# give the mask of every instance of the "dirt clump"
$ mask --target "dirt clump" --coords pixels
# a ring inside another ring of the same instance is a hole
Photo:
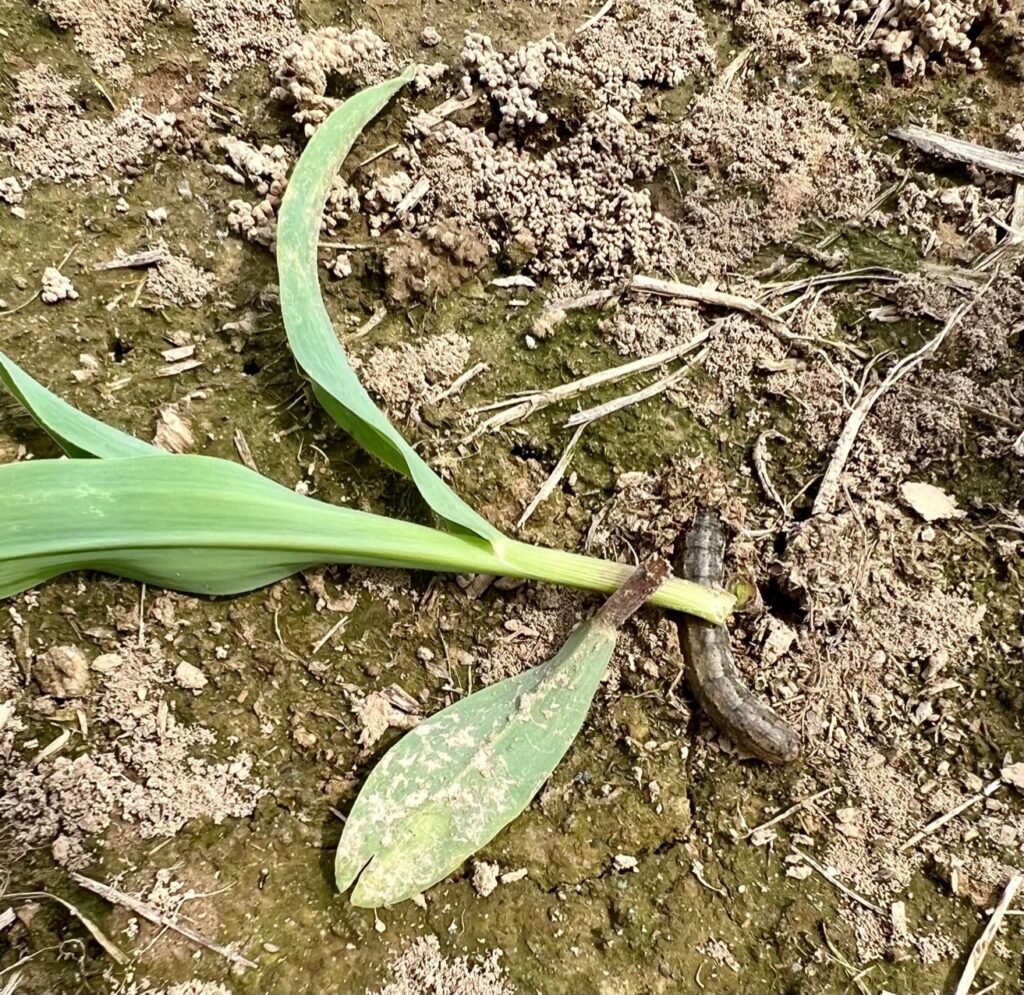
[[[287,0],[176,0],[180,9],[190,18],[199,41],[213,55],[207,70],[207,84],[214,89],[222,87],[240,70],[262,64],[272,64],[300,34],[292,4]]]
[[[862,217],[880,189],[876,165],[835,110],[824,101],[777,86],[753,98],[739,88],[718,86],[693,100],[675,141],[679,156],[698,176],[680,208],[681,232],[689,245],[692,271],[702,276],[714,274],[751,258],[763,245],[790,240],[808,216],[827,215],[842,220]]]
[[[84,653],[76,646],[62,645],[49,648],[37,656],[34,662],[32,674],[34,680],[44,694],[59,698],[77,698],[87,695],[90,687],[89,662]]]
[[[95,71],[121,85],[128,85],[133,79],[132,68],[127,64],[128,50],[138,51],[142,49],[139,37],[145,24],[151,19],[153,5],[145,0],[41,0],[42,6],[59,27],[74,31],[76,47],[86,55]]]
[[[447,958],[442,954],[439,939],[431,934],[417,939],[396,956],[391,965],[392,980],[372,995],[421,995],[425,992],[458,992],[462,995],[516,995],[514,990],[499,963],[500,951],[495,950],[485,957],[477,959],[466,957]]]
[[[35,764],[17,752],[0,779],[0,822],[13,827],[13,844],[24,848],[50,845],[56,863],[75,869],[90,863],[89,845],[93,839],[115,825],[122,830],[130,825],[140,837],[172,836],[193,819],[209,818],[216,822],[250,814],[263,790],[251,777],[253,759],[244,753],[220,762],[203,756],[216,744],[216,734],[201,725],[179,723],[164,689],[170,677],[157,642],[146,652],[125,646],[120,649],[121,664],[100,675],[90,696],[78,699],[93,717],[85,748],[71,756],[62,753]],[[88,671],[82,668],[83,654],[61,647],[61,661],[70,656],[76,661],[74,691],[83,694]],[[67,665],[59,669],[60,686],[43,677],[53,693],[69,691]],[[44,676],[59,670],[48,665],[56,650],[40,657]],[[108,742],[99,731],[107,723],[118,733]]]
[[[55,304],[61,301],[77,299],[79,295],[70,279],[63,275],[60,271],[53,267],[48,267],[43,271],[40,299],[47,304]]]
[[[18,74],[11,123],[0,126],[0,147],[5,147],[11,164],[31,179],[44,179],[58,182],[73,179],[86,179],[108,171],[113,172],[136,168],[157,140],[161,140],[173,130],[173,115],[160,115],[154,118],[143,113],[141,99],[130,100],[124,109],[111,116],[87,116],[74,94],[79,80],[62,76],[45,64],[40,64]]]
[[[372,29],[360,28],[350,32],[331,26],[301,35],[283,50],[280,63],[275,76],[277,84],[272,96],[294,107],[293,116],[296,122],[303,125],[307,136],[311,136],[315,129],[342,101],[327,94],[329,78],[343,81],[351,89],[383,81],[397,72],[397,66],[386,43]]]
[[[1010,52],[1019,59],[1020,33],[1020,15],[1007,0],[942,0],[925,4],[918,0],[896,0],[880,11],[882,0],[812,0],[811,11],[814,16],[825,22],[840,21],[852,28],[874,22],[875,28],[870,38],[871,50],[886,59],[901,74],[909,78],[922,77],[930,66],[941,66],[954,61],[973,71],[979,71],[984,64],[978,38],[1003,41],[1004,47],[991,49],[1005,57],[1005,42],[1009,42]],[[1021,70],[1020,62],[1009,60],[1006,67]]]
[[[413,301],[429,301],[451,292],[487,261],[489,257],[487,241],[474,228],[453,219],[439,222],[426,228],[421,238],[413,238],[403,233],[396,244],[384,251],[383,267],[388,297],[398,303]]]
[[[684,306],[674,306],[660,301],[634,300],[626,302],[618,308],[613,316],[602,320],[599,326],[600,331],[608,337],[619,353],[637,358],[654,354],[677,346],[695,337],[706,325],[695,308]]]
[[[417,418],[420,407],[440,394],[464,369],[470,354],[470,340],[456,333],[430,337],[417,346],[405,344],[400,347],[383,347],[373,351],[367,357],[352,360],[368,390],[380,397],[388,411],[397,419]]]
[[[214,290],[215,284],[213,275],[199,268],[188,256],[176,255],[167,255],[148,271],[146,282],[146,288],[149,293],[169,303],[180,306],[199,307],[210,297]]]

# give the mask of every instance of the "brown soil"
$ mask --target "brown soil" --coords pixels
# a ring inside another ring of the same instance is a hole
[[[716,507],[730,528],[729,574],[755,592],[730,623],[735,661],[748,684],[801,732],[804,759],[783,771],[752,761],[702,715],[683,682],[675,619],[649,608],[628,624],[580,738],[525,813],[452,877],[394,910],[357,910],[332,888],[330,862],[344,816],[380,752],[438,708],[550,658],[595,601],[580,592],[492,579],[331,567],[234,599],[191,599],[94,574],[61,578],[4,603],[0,633],[0,986],[135,995],[222,995],[262,991],[531,992],[950,990],[991,904],[1024,860],[1019,674],[1024,523],[1024,296],[1018,183],[891,145],[885,133],[908,117],[1011,152],[1024,146],[1024,96],[992,58],[1017,71],[1020,20],[1013,4],[896,4],[859,48],[872,4],[749,0],[720,9],[684,0],[616,4],[600,17],[572,2],[377,5],[344,24],[331,5],[212,0],[151,5],[19,0],[1,14],[0,346],[62,397],[169,450],[240,459],[294,489],[345,505],[425,520],[412,488],[371,461],[312,403],[283,341],[273,260],[277,209],[305,137],[354,90],[423,58],[416,80],[367,132],[334,185],[322,230],[325,301],[361,379],[395,423],[466,499],[508,532],[566,448],[571,410],[620,397],[676,369],[671,363],[476,437],[486,404],[674,347],[714,325],[699,363],[668,390],[589,425],[558,484],[522,529],[523,537],[628,563],[671,550],[697,508]],[[973,305],[938,351],[877,400],[851,448],[832,508],[811,514],[820,480],[854,407],[967,300]],[[79,868],[260,963],[248,972],[74,886],[66,871]],[[757,300],[771,316],[628,292],[637,272],[698,284]],[[0,399],[0,460],[51,459],[57,452],[11,401]],[[1011,992],[1024,948],[1010,916],[977,981]],[[44,892],[73,902],[137,961],[126,974]],[[928,821],[968,801],[960,815],[906,847]],[[151,249],[163,258],[131,269],[125,258]],[[572,299],[601,289],[600,308]]]

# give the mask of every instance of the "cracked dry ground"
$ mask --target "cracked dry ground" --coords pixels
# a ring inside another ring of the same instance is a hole
[[[318,570],[230,600],[191,598],[95,574],[66,576],[0,606],[0,991],[218,995],[264,992],[952,992],[991,908],[1024,857],[1020,675],[1024,473],[1024,279],[1012,236],[1024,199],[1010,178],[921,155],[884,138],[911,120],[1018,155],[1024,151],[1020,11],[1014,3],[937,4],[937,34],[910,2],[892,5],[875,44],[858,45],[873,9],[860,4],[621,2],[577,32],[600,7],[564,2],[387,2],[8,0],[0,10],[0,349],[80,408],[168,449],[238,460],[320,499],[425,521],[418,497],[335,428],[308,395],[286,348],[270,251],[281,192],[306,134],[340,98],[414,60],[426,64],[418,80],[362,138],[329,203],[323,263],[327,307],[360,375],[397,425],[476,508],[510,534],[625,561],[670,547],[699,504],[719,508],[735,534],[727,569],[760,593],[731,626],[746,679],[801,730],[805,757],[785,770],[746,759],[710,726],[685,688],[672,621],[649,609],[630,623],[581,736],[529,809],[464,868],[415,902],[376,912],[356,909],[330,883],[341,820],[374,762],[416,718],[549,657],[596,601],[577,592],[362,569]],[[669,390],[589,426],[562,480],[517,534],[516,521],[566,448],[570,411],[617,398],[676,369],[666,366],[467,440],[484,417],[472,409],[674,347],[711,329],[705,353]],[[810,518],[818,480],[861,390],[937,333],[966,300],[972,306],[940,353],[878,402],[854,446],[831,513]],[[730,290],[777,311],[785,323],[637,295],[576,308],[566,303],[595,288],[616,295],[635,272]],[[109,883],[259,964],[246,970],[77,886],[72,871]],[[53,457],[58,451],[5,394],[0,400],[0,462]],[[1007,916],[975,985],[1021,990],[1021,917]],[[119,968],[74,915],[46,894],[71,902],[134,960]],[[901,847],[936,814],[964,811],[907,849]],[[812,275],[843,282],[779,286]]]

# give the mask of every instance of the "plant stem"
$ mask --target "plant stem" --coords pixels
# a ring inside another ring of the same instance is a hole
[[[505,566],[504,574],[603,592],[612,592],[618,589],[634,571],[634,567],[579,554],[508,540],[501,546],[498,556]],[[698,616],[716,624],[724,624],[733,608],[736,599],[723,590],[713,590],[679,578],[671,577],[651,596],[650,603]]]

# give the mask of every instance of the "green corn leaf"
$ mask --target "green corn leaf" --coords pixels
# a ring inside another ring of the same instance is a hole
[[[75,569],[94,569],[177,590],[203,594],[232,594],[251,590],[321,563],[340,563],[525,577],[602,591],[615,590],[630,572],[628,567],[580,555],[509,541],[500,558],[487,542],[474,535],[456,534],[321,502],[300,495],[234,462],[201,456],[157,455],[96,460],[42,460],[0,465],[0,599]],[[656,592],[651,601],[721,622],[731,609],[732,597],[673,577]]]
[[[415,74],[412,67],[399,76],[359,92],[331,114],[310,138],[289,180],[279,212],[276,250],[282,312],[289,343],[296,362],[313,383],[317,398],[333,419],[368,451],[399,472],[411,477],[425,501],[437,514],[454,525],[499,546],[505,537],[455,494],[416,453],[373,402],[353,370],[335,334],[320,291],[317,257],[321,220],[333,178],[364,127]]]
[[[352,897],[353,904],[364,907],[388,906],[418,894],[450,874],[525,809],[576,739],[613,652],[619,627],[650,595],[667,572],[663,562],[654,571],[638,570],[598,613],[578,627],[553,659],[524,673],[488,687],[436,713],[401,739],[371,772],[348,817],[336,854],[335,872],[338,889],[345,892],[358,878]]]
[[[0,351],[0,378],[36,421],[61,447],[70,456],[78,458],[87,457],[110,458],[162,454],[162,450],[114,428],[78,410],[49,391],[30,376],[8,357]]]

